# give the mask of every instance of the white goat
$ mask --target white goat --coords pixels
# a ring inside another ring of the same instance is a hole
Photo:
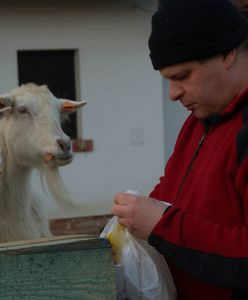
[[[32,190],[31,183],[31,172],[33,168],[38,169],[46,180],[48,188],[53,198],[62,203],[68,203],[70,198],[63,185],[58,170],[58,166],[62,166],[68,164],[72,161],[71,142],[69,138],[62,130],[60,124],[61,115],[72,112],[86,103],[83,101],[79,102],[56,98],[45,85],[39,86],[32,84],[26,84],[11,91],[10,93],[0,96],[0,152],[2,161],[0,173],[0,242],[29,239],[50,236],[49,223],[42,203]]]

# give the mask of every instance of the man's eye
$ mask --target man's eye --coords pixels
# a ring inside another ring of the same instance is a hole
[[[175,79],[179,80],[183,80],[187,78],[188,77],[188,73],[184,73],[177,75],[177,78]]]

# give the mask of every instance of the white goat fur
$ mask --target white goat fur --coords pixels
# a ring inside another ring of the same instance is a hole
[[[2,161],[0,173],[0,242],[37,238],[44,237],[51,235],[49,228],[49,222],[42,201],[35,194],[31,186],[31,173],[33,168],[39,169],[42,177],[46,179],[47,185],[52,197],[56,199],[59,203],[70,205],[70,197],[68,193],[65,189],[58,171],[58,166],[66,165],[72,161],[71,144],[69,137],[62,130],[60,124],[61,113],[64,103],[70,103],[73,107],[70,111],[74,111],[86,102],[76,102],[68,100],[58,99],[52,94],[46,86],[38,86],[34,84],[26,84],[11,91],[10,93],[0,96],[0,152]],[[52,158],[47,161],[44,160],[47,154]]]

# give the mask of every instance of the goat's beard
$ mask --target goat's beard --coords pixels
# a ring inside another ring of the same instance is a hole
[[[45,164],[42,166],[41,173],[41,180],[44,191],[46,191],[45,186],[44,179],[45,179],[48,190],[52,197],[59,205],[61,207],[67,210],[72,210],[79,209],[79,204],[73,196],[67,190],[59,173],[59,169],[58,167],[54,165]]]

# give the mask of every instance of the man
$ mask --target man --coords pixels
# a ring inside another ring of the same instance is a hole
[[[248,0],[233,0],[233,2],[239,10],[241,12],[247,17],[248,17]]]
[[[232,1],[237,7],[237,8],[241,10],[242,11],[246,11],[248,7],[248,1],[246,0],[234,0]]]
[[[164,175],[151,193],[149,198],[121,193],[115,196],[112,211],[129,231],[138,237],[146,240],[166,258],[176,285],[179,300],[221,300],[248,299],[248,52],[247,48],[248,20],[227,0],[160,0],[158,10],[154,15],[152,21],[152,32],[149,40],[150,56],[155,70],[159,70],[162,76],[170,81],[170,98],[174,101],[180,101],[191,113],[181,129],[172,155],[167,164]]]

